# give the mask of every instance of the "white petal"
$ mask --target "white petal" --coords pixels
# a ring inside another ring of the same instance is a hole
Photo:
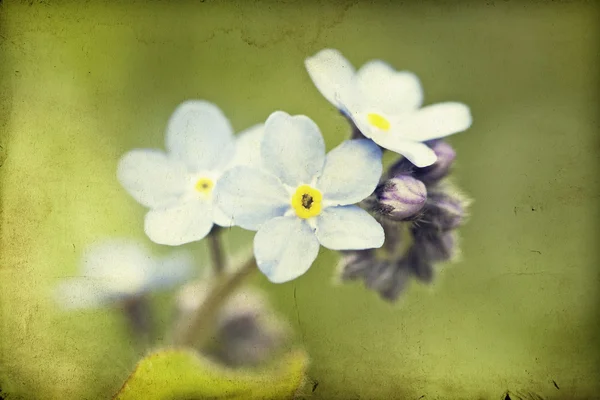
[[[177,200],[184,192],[187,181],[187,171],[183,163],[168,158],[162,151],[148,150],[134,150],[127,153],[120,159],[117,171],[117,178],[126,191],[140,203],[147,207],[158,207],[170,204]]]
[[[93,244],[87,248],[81,262],[82,276],[96,282],[110,292],[124,294],[136,294],[142,291],[152,273],[154,259],[144,246],[135,241],[126,239],[112,239]]]
[[[262,165],[281,180],[285,184],[295,187],[301,184],[308,184],[321,172],[325,158],[325,144],[318,126],[309,118],[303,115],[293,116],[281,111],[276,111],[269,116],[265,124],[265,131],[261,146]]]
[[[208,201],[196,200],[191,200],[186,202],[172,207],[166,208],[155,209],[148,212],[145,217],[145,224],[144,228],[147,235],[153,242],[160,244],[175,246],[201,240],[206,236],[213,226],[213,218],[212,205]]]
[[[417,109],[421,105],[423,98],[422,88],[419,79],[415,74],[405,71],[396,71],[385,62],[378,60],[374,60],[367,63],[360,68],[356,75],[356,84],[364,103],[374,110],[380,110],[386,113],[393,114]]]
[[[389,134],[402,137],[408,140],[412,140],[421,142],[433,139],[440,138],[468,129],[471,125],[472,119],[470,112],[469,107],[461,103],[451,102],[445,102],[427,106],[405,117],[398,118],[398,120],[392,122]]]
[[[382,173],[382,153],[380,149],[373,141],[366,139],[359,139],[344,142],[327,154],[325,165],[322,174],[317,183],[317,188],[323,192],[324,200],[332,202],[336,205],[354,204],[369,196],[376,188]]]
[[[319,244],[313,231],[306,222],[294,216],[295,217],[279,217],[266,222],[257,233],[254,240],[254,252],[258,267],[272,283],[281,283],[292,280],[304,274],[310,267],[318,255]]]
[[[168,288],[184,282],[187,279],[193,274],[193,268],[194,264],[192,255],[186,251],[180,251],[178,252],[174,252],[156,261],[151,281],[147,285],[149,289],[155,289]]]
[[[178,106],[168,122],[166,141],[166,146],[173,157],[182,160],[192,172],[198,172],[206,170],[219,170],[229,163],[235,151],[232,129],[229,122],[220,109],[213,104],[205,101],[187,101]]]
[[[260,169],[250,167],[240,166],[228,171],[220,178],[215,187],[213,194],[215,203],[225,215],[226,226],[237,225],[245,229],[257,230],[261,224],[270,219],[284,214],[290,207],[290,197],[281,182],[274,176]]]
[[[371,132],[371,139],[381,146],[387,149],[400,154],[404,156],[412,162],[416,166],[422,168],[433,164],[437,159],[435,152],[430,148],[426,144],[414,141],[410,141],[402,138],[397,135],[391,135],[388,133]]]
[[[213,202],[213,208],[212,206],[213,215],[213,219],[214,223],[222,227],[230,227],[234,226],[233,220],[232,220],[231,216],[229,216],[220,208],[216,202]],[[214,195],[213,198],[214,200]]]
[[[97,308],[109,303],[118,298],[117,293],[110,290],[97,280],[92,278],[80,277],[66,279],[59,283],[54,290],[54,297],[56,301],[61,308],[69,310],[78,309]]]
[[[261,166],[261,142],[264,136],[264,124],[258,124],[238,134],[236,138],[236,150],[235,155],[228,169],[234,166],[242,165],[257,166]]]
[[[353,78],[355,71],[352,65],[342,55],[338,50],[330,49],[324,49],[313,56],[306,59],[305,64],[307,71],[320,93],[331,103],[335,106],[340,109],[344,107],[344,99],[347,95],[348,90],[353,86]]]
[[[363,249],[378,248],[382,246],[384,242],[384,232],[381,226],[369,213],[357,206],[341,206],[326,208],[317,218],[317,227],[316,234],[319,241],[323,246],[333,250],[358,250]]]

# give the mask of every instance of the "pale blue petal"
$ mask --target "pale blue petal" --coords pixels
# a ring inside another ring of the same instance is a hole
[[[437,156],[434,151],[425,144],[420,142],[407,140],[402,138],[398,135],[392,136],[387,133],[372,132],[371,139],[381,146],[389,150],[400,154],[404,156],[416,166],[422,168],[433,164],[437,160]]]
[[[378,248],[382,246],[384,242],[384,232],[381,226],[369,213],[357,206],[340,206],[325,208],[317,218],[317,224],[316,235],[321,245],[332,250],[357,250],[374,248]]]
[[[422,104],[423,96],[421,85],[417,76],[411,72],[394,70],[391,66],[380,60],[373,60],[363,65],[356,74],[356,84],[366,105],[374,112],[382,112],[390,114],[395,114],[415,110]]]
[[[146,214],[144,228],[146,234],[153,242],[165,245],[176,246],[200,240],[206,236],[213,226],[213,217],[212,204],[207,201],[194,199],[172,207],[151,210]]]
[[[184,164],[178,161],[171,159],[161,151],[146,149],[141,149],[128,152],[120,159],[117,170],[117,178],[126,191],[136,200],[143,205],[150,208],[163,206],[175,202],[184,192],[188,183],[187,170]]]
[[[261,147],[262,165],[280,179],[283,183],[293,187],[309,183],[320,174],[325,160],[325,144],[319,128],[310,118],[302,115],[293,116],[281,111],[276,111],[270,115],[265,124],[265,132]]]
[[[353,86],[353,79],[355,72],[354,68],[342,54],[338,50],[332,49],[323,49],[313,56],[306,59],[305,64],[307,71],[313,82],[321,94],[331,103],[339,109],[344,108],[344,99],[348,90]]]
[[[260,167],[261,163],[261,143],[264,136],[264,124],[258,124],[243,131],[236,136],[236,149],[235,156],[230,164],[229,168],[236,166],[243,165]]]
[[[183,161],[191,172],[197,172],[217,170],[223,169],[231,160],[235,151],[235,146],[232,129],[228,120],[217,106],[205,101],[194,100],[184,102],[176,108],[168,123],[166,139],[166,146],[173,157]]]
[[[248,230],[257,230],[261,224],[272,218],[283,215],[290,207],[290,196],[278,178],[260,169],[242,166],[238,166],[228,171],[220,178],[215,187],[213,194],[215,205],[225,214],[225,219],[230,222],[225,226],[236,225]]]
[[[305,221],[294,216],[274,218],[261,226],[254,239],[254,253],[258,267],[265,276],[273,283],[283,283],[294,279],[304,274],[310,267],[318,255],[319,243],[312,229]]]
[[[185,250],[172,253],[157,260],[154,265],[154,270],[151,279],[147,285],[147,290],[160,289],[166,289],[184,282],[193,275],[194,267],[194,260],[191,254]]]
[[[317,188],[323,193],[324,199],[337,205],[355,204],[373,193],[381,177],[382,171],[382,153],[380,149],[373,141],[366,139],[358,139],[344,142],[327,154],[325,165],[322,174],[317,183]]]
[[[122,238],[116,238],[97,242],[87,247],[81,261],[81,276],[100,283],[110,291],[133,294],[140,293],[152,272],[154,260],[146,247],[134,240]]]
[[[119,293],[112,291],[96,279],[83,277],[76,277],[67,279],[61,282],[55,287],[54,294],[54,299],[61,308],[68,310],[97,308],[107,305],[119,299]]]
[[[443,137],[466,130],[471,126],[472,118],[469,107],[461,103],[453,102],[445,102],[424,107],[415,112],[405,116],[398,116],[397,121],[392,120],[390,131],[386,134],[400,137],[406,140],[410,140],[422,142]]]

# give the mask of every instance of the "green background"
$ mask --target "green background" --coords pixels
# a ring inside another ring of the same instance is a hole
[[[129,2],[125,4],[3,1],[0,7],[1,240],[0,289],[0,387],[13,398],[48,399],[103,399],[115,393],[132,369],[137,357],[117,310],[61,314],[49,297],[53,286],[63,277],[76,275],[81,250],[94,240],[116,235],[145,239],[142,224],[144,209],[123,192],[115,177],[117,159],[134,147],[163,147],[165,123],[177,104],[189,98],[207,99],[221,107],[237,131],[262,121],[275,109],[310,116],[323,130],[329,150],[347,137],[348,125],[314,88],[303,66],[303,60],[326,46],[339,49],[357,66],[377,57],[398,68],[416,72],[423,82],[426,104],[449,100],[469,104],[475,121],[470,129],[449,139],[459,153],[454,178],[473,199],[470,222],[461,231],[461,260],[442,269],[433,286],[413,285],[398,304],[387,304],[360,284],[338,285],[334,282],[337,254],[324,249],[308,274],[290,283],[275,286],[257,274],[252,282],[267,291],[275,308],[289,320],[311,357],[310,378],[319,383],[311,398],[334,399],[500,399],[509,390],[513,398],[578,399],[600,398],[598,206],[599,96],[600,3],[594,2],[493,1],[485,2],[220,2],[207,0],[200,2]],[[235,229],[226,234],[230,251],[250,248],[252,234]],[[164,323],[168,322],[169,293],[156,297]],[[185,246],[198,254],[198,269],[206,262],[205,242]],[[156,252],[168,250],[155,244]]]

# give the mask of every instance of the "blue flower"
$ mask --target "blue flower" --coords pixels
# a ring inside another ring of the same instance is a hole
[[[155,243],[175,246],[203,239],[215,224],[224,225],[227,221],[218,208],[214,207],[212,194],[215,185],[223,172],[235,165],[254,163],[262,134],[262,125],[257,125],[237,135],[237,145],[229,122],[218,107],[211,103],[203,101],[186,101],[175,110],[168,123],[166,138],[167,153],[151,149],[137,149],[129,152],[120,159],[117,174],[118,180],[129,194],[140,203],[150,209],[145,217],[144,228],[148,237]]]
[[[455,102],[446,102],[422,107],[423,95],[419,79],[412,73],[405,71],[396,71],[383,61],[373,60],[367,63],[356,72],[351,64],[337,50],[326,49],[305,60],[306,68],[316,87],[326,99],[350,118],[363,135],[371,139],[384,148],[403,155],[418,167],[425,167],[433,164],[437,158],[436,153],[423,142],[447,136],[465,130],[470,127],[472,120],[469,108],[463,104]]]
[[[149,291],[167,288],[183,282],[191,275],[193,262],[191,256],[186,252],[177,252],[161,258],[153,257],[146,248],[134,241],[123,239],[112,239],[92,245],[86,250],[81,263],[81,275],[76,277],[68,278],[59,283],[56,289],[57,300],[63,308],[70,309],[93,308],[137,297]]]
[[[274,284],[289,281],[303,275],[316,259],[320,245],[333,250],[378,248],[384,243],[383,227],[369,214],[355,204],[372,194],[382,174],[381,151],[372,141],[363,139],[347,141],[332,150],[326,157],[323,138],[317,125],[307,116],[291,116],[284,112],[278,111],[270,115],[265,124],[260,151],[262,167],[239,166],[230,170],[223,175],[216,186],[214,196],[219,207],[231,220],[231,224],[250,230],[257,230],[254,240],[254,254],[259,268]]]

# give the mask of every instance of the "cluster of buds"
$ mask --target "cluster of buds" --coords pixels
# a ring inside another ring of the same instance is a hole
[[[373,194],[362,203],[365,208],[374,214],[385,230],[386,242],[382,250],[343,251],[343,261],[342,280],[363,280],[367,287],[378,292],[382,298],[391,301],[396,301],[413,277],[422,282],[429,283],[434,279],[434,264],[452,260],[457,253],[456,231],[464,222],[469,201],[444,179],[449,175],[456,154],[453,148],[445,141],[437,140],[426,143],[437,154],[437,160],[433,165],[423,168],[418,168],[405,158],[392,165],[384,178]]]

